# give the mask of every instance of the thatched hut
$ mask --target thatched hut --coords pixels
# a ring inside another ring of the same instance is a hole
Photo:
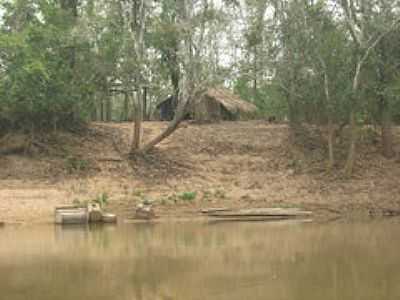
[[[192,106],[192,115],[195,120],[203,122],[207,122],[225,120],[245,120],[254,116],[258,108],[252,103],[243,100],[227,89],[223,88],[210,88],[198,98]]]
[[[174,97],[172,96],[170,96],[156,106],[156,111],[157,111],[159,115],[158,119],[161,121],[169,121],[173,119],[176,108],[176,101],[174,101]]]
[[[225,120],[244,120],[249,119],[255,115],[257,108],[254,104],[243,100],[227,89],[223,88],[210,88],[203,93],[192,103],[188,106],[188,119],[193,119],[200,122],[209,122]],[[175,101],[173,101],[173,97],[169,97],[155,107],[159,114],[159,119],[163,121],[173,120],[176,107]]]

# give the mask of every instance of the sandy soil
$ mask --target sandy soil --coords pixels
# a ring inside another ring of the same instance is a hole
[[[400,162],[398,158],[387,160],[380,156],[378,147],[369,142],[360,146],[362,150],[355,174],[352,178],[344,179],[340,171],[326,173],[321,156],[322,149],[308,149],[308,153],[290,146],[288,126],[258,121],[246,122],[227,122],[203,125],[186,123],[169,139],[165,141],[152,153],[145,157],[139,157],[130,163],[120,158],[115,145],[124,152],[131,133],[131,124],[94,124],[80,135],[60,134],[55,137],[48,137],[40,143],[41,147],[32,155],[14,155],[0,156],[0,221],[15,223],[51,222],[55,206],[90,201],[105,193],[109,201],[107,208],[124,218],[133,216],[136,204],[145,201],[152,201],[159,215],[165,217],[182,217],[189,218],[197,216],[199,208],[214,207],[299,207],[313,210],[317,216],[392,215],[400,213]],[[160,132],[167,124],[159,122],[149,122],[145,124],[144,137],[148,139]],[[396,143],[400,145],[400,130],[396,130]]]

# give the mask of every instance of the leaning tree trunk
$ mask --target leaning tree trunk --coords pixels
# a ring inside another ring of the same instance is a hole
[[[168,126],[167,129],[155,138],[139,149],[137,149],[136,153],[145,153],[151,150],[158,144],[171,135],[178,128],[179,124],[183,121],[186,114],[188,105],[194,98],[201,89],[200,83],[195,81],[195,75],[196,71],[199,72],[197,68],[196,61],[198,61],[199,57],[194,57],[192,49],[193,47],[192,42],[192,38],[189,34],[185,36],[184,40],[180,45],[180,51],[183,59],[182,64],[184,70],[178,81],[175,82],[174,91],[178,97],[177,96],[178,105],[173,119]],[[181,0],[179,8],[181,22],[186,23],[190,18],[193,3]],[[200,36],[202,36],[204,31],[204,19],[202,28]],[[177,86],[180,82],[181,87]],[[201,41],[198,45],[202,45]],[[204,9],[207,9],[206,4]]]
[[[189,95],[184,95],[178,105],[174,118],[170,123],[165,131],[163,132],[151,141],[135,152],[138,153],[145,153],[149,151],[153,148],[158,144],[168,137],[177,129],[179,125],[183,120],[185,116],[186,112],[187,105],[190,100],[189,99]]]

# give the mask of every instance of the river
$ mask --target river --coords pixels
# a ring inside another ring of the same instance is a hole
[[[285,222],[223,223],[179,222],[152,224],[128,224],[85,228],[79,227],[29,226],[0,228],[0,300],[168,300],[177,299],[266,300],[391,300],[400,299],[400,219],[389,219],[381,221],[325,223],[289,223]]]

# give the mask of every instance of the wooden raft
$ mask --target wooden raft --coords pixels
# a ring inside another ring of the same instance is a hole
[[[268,208],[246,209],[241,209],[237,210],[226,208],[213,208],[201,210],[201,212],[211,218],[220,220],[239,221],[257,221],[278,220],[282,220],[296,218],[304,218],[312,216],[312,211],[307,211],[296,208]]]

